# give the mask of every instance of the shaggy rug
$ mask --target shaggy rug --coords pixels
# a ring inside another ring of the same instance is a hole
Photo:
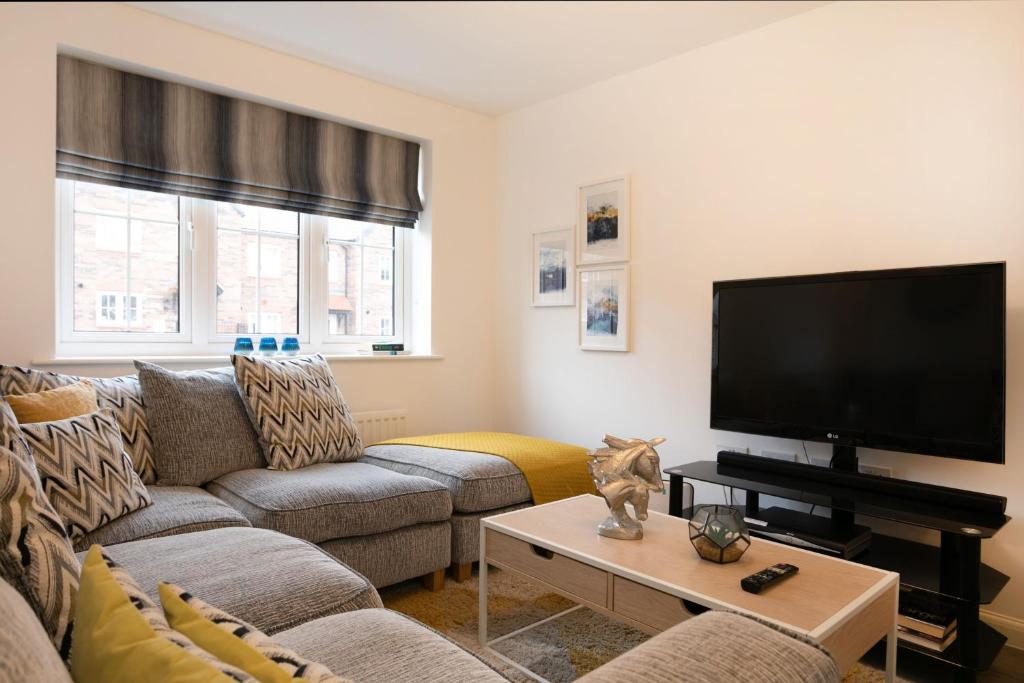
[[[608,617],[584,608],[498,643],[494,649],[552,682],[570,682],[646,640],[647,635]],[[385,607],[404,613],[433,628],[486,661],[512,681],[528,683],[531,679],[498,658],[480,648],[478,641],[478,577],[475,572],[472,579],[460,584],[449,579],[442,591],[432,593],[424,589],[419,581],[411,581],[380,590]],[[489,573],[489,637],[495,638],[572,607],[574,603],[513,573],[492,568]],[[858,665],[845,676],[844,683],[880,683],[885,679],[880,671]]]

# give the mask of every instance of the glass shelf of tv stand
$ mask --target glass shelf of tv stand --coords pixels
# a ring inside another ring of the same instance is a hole
[[[860,490],[856,491],[818,481],[806,482],[806,488],[801,488],[801,482],[790,476],[723,465],[713,461],[700,461],[663,470],[666,474],[707,482],[795,501],[852,512],[867,517],[877,518],[948,533],[982,539],[993,537],[1011,518],[1004,515],[995,516],[908,500],[901,497],[882,495]]]
[[[791,478],[760,471],[738,470],[709,460],[666,469],[667,474],[814,505],[824,508],[844,509],[860,515],[981,539],[990,537],[1009,521],[1009,517],[994,518],[964,511],[952,515],[948,508],[924,505],[886,496],[850,491],[816,482],[808,484],[814,491],[801,489]],[[853,561],[900,573],[901,583],[915,589],[931,593],[946,601],[980,604],[991,603],[1009,580],[1008,576],[981,562],[979,569],[979,597],[975,600],[967,600],[943,590],[940,581],[940,549],[934,546],[874,532],[871,548]],[[965,534],[964,528],[979,529],[980,534]]]

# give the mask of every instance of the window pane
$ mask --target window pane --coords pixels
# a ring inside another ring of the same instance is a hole
[[[119,215],[127,215],[129,198],[129,190],[112,186],[75,182],[75,203],[74,207],[76,212],[88,212],[111,213]]]
[[[328,217],[328,239],[332,240],[349,241],[354,242],[359,241],[365,223],[344,219]]]
[[[128,309],[136,308],[135,316],[128,315],[131,330],[137,332],[167,333],[179,331],[178,248],[178,224],[132,220],[131,226],[131,298]]]
[[[299,217],[297,213],[244,205],[217,203],[218,232],[217,267],[217,333],[227,335],[250,334],[299,334]]]
[[[73,329],[77,332],[125,332],[172,333],[180,330],[179,267],[180,253],[178,215],[179,197],[86,183],[76,182],[73,242],[73,292],[74,310]],[[159,220],[138,220],[139,215]]]
[[[219,229],[217,239],[217,333],[222,334],[249,334],[249,312],[255,317],[257,306],[257,290],[256,265],[252,266],[250,277],[249,256],[255,256],[258,236]],[[251,243],[253,250],[248,249]]]
[[[394,335],[394,228],[331,218],[328,224],[328,334],[375,337],[389,337]]]

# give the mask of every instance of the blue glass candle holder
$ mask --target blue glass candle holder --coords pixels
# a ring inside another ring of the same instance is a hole
[[[281,349],[283,353],[290,356],[294,356],[298,354],[300,349],[299,340],[295,337],[285,337],[282,343]]]
[[[252,354],[254,350],[254,347],[252,339],[248,337],[237,337],[234,346],[234,353],[238,355],[248,356]]]
[[[272,337],[263,337],[260,341],[259,348],[260,354],[269,356],[276,354],[278,347],[276,338]]]

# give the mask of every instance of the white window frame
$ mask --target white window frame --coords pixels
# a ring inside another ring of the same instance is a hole
[[[118,332],[74,332],[74,181],[57,179],[56,186],[57,291],[56,295],[57,351],[59,356],[93,357],[223,355],[231,353],[236,335],[216,334],[216,283],[217,243],[216,202],[179,197],[179,331],[174,333]],[[409,315],[411,300],[413,234],[406,228],[394,227],[394,262],[391,271],[393,292],[392,335],[329,335],[328,305],[329,297],[327,217],[300,213],[299,222],[299,334],[274,333],[277,337],[298,336],[304,351],[337,354],[354,353],[372,343],[408,343]],[[373,274],[362,267],[362,279],[373,278]],[[362,313],[355,309],[353,316],[358,321]]]
[[[192,199],[179,197],[179,312],[178,332],[153,333],[147,332],[106,331],[87,332],[74,330],[74,182],[67,180],[57,180],[57,221],[58,285],[57,297],[58,349],[64,352],[87,355],[106,351],[101,347],[115,344],[122,349],[125,342],[146,344],[157,343],[163,344],[188,342],[191,337],[192,252],[190,239]],[[131,216],[129,207],[128,226],[129,241],[131,233]],[[127,296],[128,292],[104,292],[120,294],[122,299]],[[126,252],[131,253],[130,244]]]
[[[311,331],[313,344],[332,345],[364,346],[375,343],[404,343],[408,304],[411,300],[410,284],[412,279],[407,267],[411,262],[410,253],[412,241],[407,228],[394,227],[392,280],[393,296],[392,335],[333,335],[329,333],[328,309],[329,303],[329,277],[328,218],[320,216],[310,216],[311,240],[315,239],[320,246],[321,257],[311,267],[312,284],[311,293],[312,305],[324,313]],[[361,311],[355,310],[353,314],[357,329],[363,328]],[[381,247],[364,245],[361,237],[354,245],[364,249],[384,249]],[[367,276],[367,269],[362,266],[360,277],[364,286]],[[339,243],[346,242],[342,240],[333,240]]]

